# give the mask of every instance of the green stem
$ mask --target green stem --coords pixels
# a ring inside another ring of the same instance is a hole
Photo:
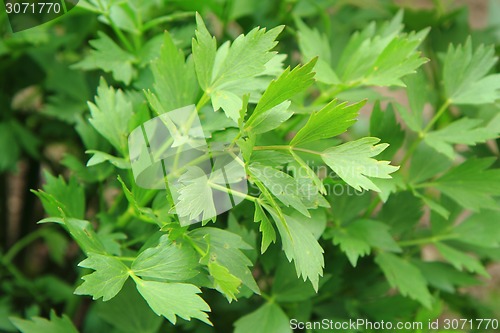
[[[135,213],[134,209],[130,204],[128,208],[122,215],[119,216],[117,221],[116,226],[120,228],[124,227],[134,216],[135,218]]]
[[[318,98],[313,102],[313,105],[318,105],[329,102],[330,101],[335,98],[338,94],[344,91],[355,88],[362,84],[362,81],[355,81],[357,82],[352,82],[350,83],[333,85],[330,89],[320,94]]]
[[[450,106],[451,102],[451,101],[449,98],[440,108],[438,111],[424,129],[423,132],[424,134],[428,132],[432,127],[446,111],[449,106]]]
[[[27,246],[37,239],[42,236],[46,229],[42,228],[41,228],[29,234],[15,243],[9,250],[2,259],[2,262],[7,265],[7,264],[11,262],[18,253]]]
[[[223,151],[221,152],[215,151],[217,152],[212,152],[212,155],[208,154],[202,155],[192,160],[188,163],[185,164],[181,167],[177,169],[173,172],[169,174],[169,179],[175,179],[181,176],[182,173],[186,171],[189,166],[193,166],[210,159],[211,158],[223,155],[227,153]]]
[[[111,26],[113,30],[119,39],[128,51],[133,53],[134,51],[134,49],[132,45],[127,38],[123,33],[115,24],[112,20],[109,14],[105,14],[105,16],[110,23]]]
[[[442,235],[434,236],[423,238],[405,241],[401,241],[397,244],[401,247],[413,246],[426,244],[435,243],[439,241],[446,240],[455,239],[456,235],[452,234],[448,234],[446,235]]]
[[[364,215],[365,218],[370,218],[376,208],[380,202],[381,200],[379,195],[377,195],[372,201],[368,207]]]
[[[133,279],[135,283],[139,285],[143,285],[143,280],[136,275],[132,270],[129,270],[128,272],[129,276]]]
[[[237,196],[244,199],[254,202],[258,202],[259,198],[248,195],[244,193],[227,188],[218,184],[213,183],[208,181],[208,185],[214,189],[224,192],[225,192],[234,196]]]
[[[422,139],[421,137],[420,137],[413,141],[411,145],[407,150],[401,162],[400,163],[401,166],[405,165],[410,157],[411,157],[416,149],[420,143]]]
[[[7,270],[16,280],[19,285],[23,287],[33,296],[34,300],[38,302],[42,302],[41,296],[39,294],[32,281],[26,277],[25,277],[23,273],[17,269],[17,267],[10,262],[3,262],[4,266]]]
[[[109,14],[109,8],[105,9],[103,5],[102,4],[101,0],[98,0],[98,4],[103,15],[109,23],[111,27],[117,36],[129,52],[134,52],[134,49],[131,44],[123,33],[116,25],[111,18]]]
[[[290,145],[272,145],[270,146],[256,146],[252,149],[255,150],[285,150],[290,151],[292,150],[321,156],[323,154],[320,152],[302,148],[295,147]]]
[[[410,147],[406,152],[400,164],[400,165],[404,165],[412,155],[418,146],[425,136],[425,134],[429,132],[432,127],[446,111],[449,106],[450,106],[451,102],[448,98],[445,102],[439,109],[432,119],[431,119],[427,125],[419,134],[418,138],[414,141]]]
[[[263,292],[261,292],[261,297],[265,299],[268,303],[274,303],[274,300],[275,302],[274,296],[271,296]]]
[[[238,134],[232,141],[228,148],[228,150],[232,150],[236,144],[237,141],[241,138],[243,134],[241,130],[240,131]]]
[[[196,105],[196,109],[199,110],[210,100],[210,97],[205,91],[202,97],[201,97],[199,101]]]
[[[202,256],[200,257],[204,257],[207,253],[196,244],[191,237],[186,234],[183,234],[183,238]]]
[[[156,18],[149,21],[142,26],[142,32],[145,32],[150,29],[162,23],[172,22],[181,19],[189,18],[194,17],[195,12],[182,12],[180,13],[176,13],[169,15]]]

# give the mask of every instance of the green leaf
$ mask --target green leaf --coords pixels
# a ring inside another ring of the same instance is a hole
[[[396,108],[404,122],[413,132],[420,132],[423,128],[423,113],[425,104],[429,101],[429,84],[423,71],[419,70],[416,74],[407,76],[403,81],[407,87],[406,91],[408,98],[409,110],[397,103]]]
[[[44,171],[44,175],[46,182],[43,186],[44,191],[37,191],[32,192],[39,197],[46,211],[52,216],[60,216],[60,208],[66,216],[82,219],[85,213],[85,195],[84,188],[78,183],[74,177],[70,177],[68,183],[61,175],[58,177],[52,176],[48,171]]]
[[[285,173],[274,168],[256,163],[250,165],[249,169],[252,175],[262,182],[274,196],[280,200],[286,207],[292,207],[304,215],[310,218],[310,214],[300,197],[300,193],[296,179],[286,173]]]
[[[240,81],[246,78],[251,78],[263,73],[266,69],[265,66],[276,54],[270,50],[278,44],[275,40],[284,28],[284,26],[279,26],[270,30],[255,28],[246,35],[241,35],[236,38],[231,45],[227,44],[220,47],[216,55],[214,66],[212,70],[212,78],[210,86],[207,90],[219,88],[233,81]]]
[[[495,64],[497,60],[495,56],[494,46],[479,46],[473,53],[471,40],[469,37],[465,44],[456,47],[450,44],[446,55],[444,59],[443,74],[443,78],[446,94],[453,104],[483,104],[492,103],[499,98],[500,82],[500,74],[496,74],[486,75]]]
[[[249,268],[248,267],[253,265],[246,255],[240,250],[251,250],[252,248],[249,244],[245,243],[242,238],[238,235],[223,229],[207,227],[203,227],[194,230],[189,233],[199,247],[205,250],[207,254],[206,257],[227,268],[230,273],[242,281],[242,283],[255,293],[259,294],[260,290],[255,281]]]
[[[100,151],[108,151],[111,149],[111,145],[105,140],[102,140],[102,136],[99,133],[91,124],[87,116],[84,120],[82,117],[75,117],[75,129],[83,143],[86,149],[94,149]],[[88,105],[85,106],[88,107]]]
[[[72,218],[63,218],[64,225],[66,226],[71,236],[78,244],[81,249],[88,255],[92,252],[104,254],[106,252],[103,244],[99,239],[92,226],[91,223],[85,220],[81,220]]]
[[[143,193],[138,186],[132,183],[132,190],[130,190],[120,176],[118,176],[118,180],[122,187],[123,192],[129,204],[129,208],[131,207],[135,212],[136,214],[140,215],[142,219],[153,222],[160,226],[164,226],[165,222],[153,208],[149,207],[142,207],[139,201],[143,201],[144,197],[140,195],[141,191]],[[169,211],[171,207],[169,203],[168,205],[164,205],[164,210]]]
[[[278,127],[292,116],[293,112],[288,109],[291,103],[290,101],[286,101],[264,112],[259,116],[257,116],[251,126],[246,129],[250,131],[254,134],[259,134],[263,133],[268,132]]]
[[[68,241],[67,237],[56,231],[52,229],[45,229],[42,236],[44,239],[44,241],[49,250],[49,254],[52,260],[61,266],[63,265],[69,241]]]
[[[259,230],[262,234],[261,253],[265,252],[271,243],[276,243],[276,232],[269,219],[262,208],[262,206],[257,202],[255,202],[255,207],[254,222],[260,222]]]
[[[154,90],[163,108],[167,112],[187,105],[194,104],[199,90],[196,78],[194,63],[191,57],[185,63],[184,53],[176,47],[170,34],[165,30],[163,42],[161,49],[160,57],[151,64],[151,67],[154,79]],[[161,113],[160,109],[155,111]]]
[[[111,72],[113,76],[117,81],[121,81],[128,85],[131,81],[135,73],[133,65],[136,57],[120,48],[112,39],[102,32],[98,32],[98,39],[92,40],[88,43],[94,48],[84,59],[73,66],[73,68],[86,70],[101,69],[107,72]]]
[[[129,280],[125,284],[121,292],[114,298],[106,302],[99,302],[94,306],[98,316],[122,333],[157,333],[164,320],[153,312],[145,300],[137,291],[133,282]]]
[[[381,209],[377,216],[377,219],[391,226],[391,234],[400,236],[414,231],[414,227],[420,220],[423,214],[421,201],[417,198],[409,191],[399,191],[389,197],[388,201],[382,205]]]
[[[0,171],[2,172],[10,170],[13,170],[19,158],[20,152],[20,148],[16,141],[17,140],[16,136],[9,123],[2,121],[0,124],[0,149],[2,150],[2,154],[0,156]]]
[[[382,141],[390,144],[388,148],[381,153],[380,158],[392,159],[393,157],[404,141],[405,135],[397,122],[394,109],[391,103],[388,105],[385,111],[383,111],[378,100],[374,106],[370,118],[370,136],[381,138]]]
[[[198,258],[193,248],[177,242],[175,243],[168,239],[167,235],[161,237],[158,246],[146,249],[136,258],[132,264],[131,268],[134,273],[139,276],[156,279],[174,281],[180,281],[187,280],[195,276],[200,272],[197,270],[198,264]]]
[[[297,94],[307,89],[314,81],[314,73],[312,70],[316,62],[316,58],[302,66],[296,66],[291,72],[289,67],[275,80],[270,83],[257,105],[254,111],[248,120],[245,126],[247,130],[257,133],[262,133],[272,129],[286,120],[293,114],[290,112],[285,112],[291,104],[286,102]],[[266,131],[258,128],[263,126],[266,126]],[[272,126],[267,124],[272,122]]]
[[[214,65],[217,46],[216,38],[211,36],[206,27],[201,17],[197,12],[196,17],[197,28],[195,32],[196,38],[193,38],[192,43],[192,49],[197,78],[201,88],[205,91],[207,91],[212,81],[212,70]]]
[[[461,271],[465,268],[467,271],[480,274],[486,277],[490,277],[489,276],[482,264],[476,259],[458,250],[443,243],[438,242],[435,245],[438,250],[443,257],[453,265],[456,269]]]
[[[404,184],[401,174],[394,174],[392,178],[388,179],[384,179],[378,178],[371,179],[372,181],[380,190],[378,194],[383,203],[387,202],[391,194],[396,194],[398,187],[403,188]]]
[[[454,228],[452,233],[457,235],[457,240],[462,243],[488,248],[495,249],[500,247],[500,222],[500,214],[497,210],[497,206],[495,211],[489,211],[487,210],[473,215]]]
[[[297,183],[298,194],[307,209],[312,209],[311,216],[315,215],[315,210],[319,207],[324,207],[329,208],[330,204],[329,203],[322,194],[326,194],[326,189],[323,184],[322,180],[318,177],[317,173],[304,161],[296,154],[291,150],[290,153],[296,161],[288,164],[287,168],[293,175]],[[322,210],[318,210],[317,212],[322,212]]]
[[[324,261],[323,250],[314,236],[302,222],[292,217],[285,215],[286,225],[276,214],[272,214],[280,233],[284,250],[288,261],[294,261],[298,278],[302,276],[303,280],[309,279],[317,293],[319,286],[319,277],[323,275]]]
[[[125,234],[120,232],[112,232],[112,225],[106,225],[101,227],[97,234],[99,241],[103,244],[104,248],[107,253],[112,255],[121,256],[122,252],[122,245],[120,241],[126,240],[129,237]]]
[[[420,53],[416,51],[428,32],[428,29],[415,33],[405,34],[401,32],[402,11],[388,24],[376,30],[375,24],[370,24],[362,31],[353,35],[344,49],[336,69],[338,75],[343,84],[350,86],[365,85],[392,86],[404,86],[401,78],[409,74],[414,73],[417,68],[428,60],[420,57]]]
[[[179,190],[179,196],[178,201],[175,207],[176,211],[179,216],[187,217],[191,220],[198,218],[201,214],[201,220],[207,220],[216,216],[217,215],[213,197],[212,188],[210,187],[208,178],[202,169],[196,166],[190,166],[184,174],[179,178],[179,182],[184,185]]]
[[[262,332],[285,333],[292,333],[292,329],[290,327],[289,318],[277,304],[273,303],[266,303],[258,309],[238,319],[234,324],[235,328],[234,333],[247,333]]]
[[[371,193],[367,192],[356,193],[356,195],[352,195],[352,193],[347,191],[343,191],[339,193],[329,197],[330,202],[335,203],[335,209],[331,209],[333,220],[339,223],[346,224],[355,220],[369,205],[371,201]],[[389,198],[389,203],[391,200]]]
[[[78,333],[78,331],[74,325],[71,321],[66,315],[62,315],[62,317],[58,317],[54,311],[52,310],[50,314],[50,321],[44,318],[38,317],[32,317],[31,320],[25,320],[17,318],[11,317],[10,320],[14,325],[18,329],[23,333]]]
[[[500,195],[500,169],[487,169],[494,163],[495,159],[491,158],[476,159],[472,158],[453,168],[441,177],[428,184],[428,186],[436,188],[465,208],[477,211],[482,208],[486,208],[497,209],[498,205],[493,197]]]
[[[310,118],[304,127],[300,129],[296,135],[292,140],[290,144],[295,146],[300,144],[333,137],[343,133],[356,122],[359,110],[363,107],[366,101],[362,101],[348,106],[346,102],[338,104],[337,99],[329,103],[320,110],[311,114]]]
[[[86,153],[89,154],[93,154],[92,156],[88,161],[86,165],[88,167],[98,165],[107,161],[111,164],[120,169],[131,169],[131,163],[127,159],[114,156],[110,154],[103,152],[95,150],[87,150]]]
[[[332,230],[334,245],[340,245],[340,247],[346,254],[354,268],[356,267],[358,258],[370,254],[372,247],[375,248],[387,251],[400,252],[401,250],[389,232],[389,226],[383,223],[377,221],[365,219],[361,219],[353,222],[345,227],[340,228],[336,228]]]
[[[489,128],[480,126],[483,121],[479,119],[463,118],[452,123],[448,126],[439,130],[428,133],[424,136],[424,141],[431,147],[451,159],[455,158],[455,154],[452,144],[458,144],[473,145],[484,142],[488,140],[496,138],[499,134],[492,131]]]
[[[367,137],[361,139],[345,143],[338,146],[327,149],[322,153],[322,157],[325,163],[341,178],[348,184],[357,190],[365,189],[366,190],[372,190],[380,192],[380,190],[368,177],[388,179],[392,173],[399,169],[399,167],[389,165],[390,161],[378,161],[372,158],[379,154],[387,148],[389,144],[380,144],[376,145],[381,139],[371,137]]]
[[[209,306],[198,294],[202,292],[199,288],[192,284],[178,283],[169,283],[153,281],[147,281],[135,278],[137,289],[147,302],[151,308],[157,315],[162,316],[169,320],[172,324],[176,324],[176,315],[186,320],[194,318],[206,323],[212,325],[206,312],[211,311]]]
[[[128,125],[133,113],[132,104],[127,99],[124,93],[120,90],[116,90],[112,87],[109,87],[104,79],[101,79],[95,100],[96,104],[90,102],[88,103],[91,113],[90,121],[94,128],[104,137],[124,156],[127,149],[127,137],[129,133]]]
[[[413,154],[411,160],[411,165],[409,175],[409,182],[412,184],[417,184],[427,180],[439,174],[444,172],[451,167],[452,161],[446,157],[430,147],[426,144],[420,144]]]
[[[13,171],[16,167],[16,163],[18,160],[21,152],[24,152],[36,159],[39,159],[41,149],[39,148],[41,142],[37,136],[24,125],[15,120],[4,120],[0,124],[0,148],[2,152],[0,156],[0,172],[7,171]]]
[[[366,85],[389,86],[405,86],[401,78],[409,74],[415,73],[416,69],[429,60],[420,56],[420,52],[416,51],[428,33],[430,29],[428,28],[417,33],[413,32],[397,36],[388,43],[380,54],[367,73],[363,82]]]
[[[101,297],[106,301],[116,296],[123,286],[129,275],[129,268],[116,258],[110,256],[93,253],[89,253],[87,259],[79,263],[80,267],[90,268],[96,270],[93,273],[83,276],[84,283],[82,284],[75,290],[75,294],[80,295],[91,295],[95,300]]]
[[[298,302],[305,301],[313,297],[316,293],[311,284],[297,277],[294,271],[295,269],[294,265],[285,260],[282,260],[276,263],[277,267],[274,277],[272,287],[272,296],[275,298],[277,302]]]
[[[382,252],[376,256],[375,261],[383,271],[391,286],[397,288],[403,296],[407,296],[418,301],[429,309],[432,303],[432,297],[427,287],[427,282],[417,267],[416,267],[407,261],[393,254]]]
[[[300,19],[296,19],[296,23],[298,28],[298,37],[299,47],[305,61],[309,61],[317,57],[318,59],[313,70],[316,72],[316,79],[321,82],[328,84],[337,84],[341,83],[331,66],[331,51],[329,42],[326,36],[315,29],[307,27]]]
[[[451,293],[455,293],[455,286],[461,287],[475,285],[480,283],[468,273],[458,271],[452,266],[442,262],[431,262],[427,261],[413,260],[412,262],[417,266],[430,285],[441,290]]]
[[[243,103],[242,96],[250,93],[252,101],[267,87],[268,83],[267,79],[263,79],[264,76],[274,76],[276,69],[281,69],[281,62],[283,58],[270,51],[277,43],[275,39],[283,29],[283,26],[277,27],[266,32],[266,29],[255,28],[246,35],[241,35],[235,39],[233,43],[225,42],[216,52],[216,43],[206,28],[200,16],[198,14],[196,37],[193,41],[193,56],[199,83],[205,93],[204,97],[211,97],[214,110],[223,109],[226,114],[238,124],[239,112]]]
[[[223,109],[228,117],[238,123],[240,115],[239,111],[241,110],[242,100],[239,96],[234,93],[230,91],[220,90],[216,90],[212,95],[212,102],[214,110],[218,110],[221,108]]]
[[[218,264],[215,262],[209,262],[208,265],[209,273],[214,280],[214,284],[217,290],[225,295],[229,302],[236,300],[236,296],[239,292],[239,288],[243,282],[240,279],[231,274],[227,268]]]
[[[449,218],[450,212],[444,207],[437,202],[430,198],[416,191],[415,190],[414,195],[419,198],[422,199],[423,203],[429,207],[432,211],[437,213],[447,220]]]

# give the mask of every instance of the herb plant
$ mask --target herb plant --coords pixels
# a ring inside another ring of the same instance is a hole
[[[436,8],[430,11],[397,8],[388,1],[374,2],[374,8],[357,8],[354,1],[271,1],[268,5],[246,0],[201,2],[82,0],[66,17],[25,33],[9,34],[0,43],[0,56],[13,65],[28,58],[42,74],[10,87],[3,78],[0,136],[5,153],[0,159],[0,171],[12,170],[22,155],[43,169],[43,185],[30,184],[44,211],[37,228],[8,249],[2,238],[1,267],[0,330],[30,333],[53,332],[292,332],[291,320],[304,321],[363,319],[427,323],[452,313],[463,319],[499,318],[500,310],[493,300],[462,291],[490,276],[489,267],[500,259],[500,171],[498,161],[500,78],[497,62],[500,22],[494,13],[485,31],[469,31],[465,9],[453,9],[436,0]],[[208,147],[221,146],[243,170],[249,186],[245,192],[224,187],[213,177],[197,173],[196,164],[181,167],[179,197],[173,198],[170,188],[154,189],[138,186],[128,136],[151,119],[194,104]],[[27,245],[47,247],[53,262],[33,275],[16,260]],[[217,190],[242,200],[236,207],[217,215],[213,198]],[[42,146],[64,141],[64,158],[52,160]],[[2,73],[20,74],[22,66],[0,66]],[[181,216],[202,220],[195,224],[181,224]],[[10,89],[33,85],[24,95]],[[498,14],[500,8],[491,1],[490,9]],[[58,32],[66,37],[58,41],[51,40]],[[50,267],[55,267],[60,276],[50,275]],[[29,98],[42,99],[40,107]],[[466,325],[455,332],[471,331]],[[41,237],[46,245],[34,242]]]

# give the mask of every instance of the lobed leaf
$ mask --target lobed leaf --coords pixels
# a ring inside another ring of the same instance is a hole
[[[341,134],[356,122],[359,110],[363,107],[366,101],[362,101],[348,106],[346,102],[338,104],[337,99],[329,103],[320,110],[312,113],[306,125],[302,128],[299,131],[292,140],[290,144],[294,146],[318,140],[330,138]]]
[[[494,163],[495,159],[491,158],[476,159],[472,158],[453,168],[445,174],[427,185],[433,187],[439,190],[465,208],[477,211],[483,208],[489,208],[494,209],[498,207],[494,197],[500,195],[500,169],[487,169]]]
[[[98,32],[98,39],[92,40],[89,43],[94,49],[82,60],[74,65],[73,68],[86,70],[101,69],[106,72],[111,72],[113,76],[117,81],[121,81],[128,85],[135,74],[135,70],[133,66],[136,61],[134,55],[122,49],[108,36],[102,32]]]
[[[270,332],[277,333],[292,333],[292,329],[290,328],[289,319],[280,307],[274,303],[267,303],[256,310],[238,319],[234,324],[235,329],[234,333]]]
[[[160,238],[159,244],[155,247],[149,248],[140,253],[138,257],[133,262],[131,268],[134,274],[143,277],[171,281],[183,281],[192,278],[198,274],[198,258],[193,248],[181,243],[175,243],[168,239],[167,234]]]
[[[88,103],[91,113],[90,122],[97,131],[105,138],[124,156],[127,149],[127,137],[129,133],[129,121],[133,114],[132,104],[127,99],[122,90],[116,90],[112,87],[109,87],[104,79],[102,78],[99,85],[95,99],[95,104],[90,102]]]
[[[493,46],[486,47],[482,45],[473,51],[471,38],[468,38],[465,44],[456,46],[450,45],[444,59],[443,70],[443,78],[446,95],[453,104],[484,104],[491,103],[500,98],[500,74],[486,75],[498,60],[496,59]]]
[[[175,325],[178,316],[186,320],[190,320],[194,318],[206,323],[212,325],[206,312],[211,311],[209,306],[198,294],[202,292],[199,288],[192,284],[180,283],[171,283],[152,281],[147,281],[136,278],[136,285],[138,290],[147,302],[153,311],[159,316],[163,316]]]
[[[78,333],[78,331],[74,325],[71,321],[66,315],[62,315],[62,317],[58,317],[54,311],[52,310],[50,314],[50,320],[45,319],[40,317],[32,317],[31,320],[25,320],[13,317],[9,318],[13,325],[23,333]]]
[[[119,260],[110,256],[90,252],[87,259],[78,264],[81,267],[90,268],[96,270],[93,273],[83,276],[84,283],[79,286],[75,291],[75,294],[80,295],[91,295],[94,300],[102,297],[104,302],[116,296],[123,286],[129,275],[129,269]]]
[[[340,245],[341,250],[346,253],[347,256],[353,267],[355,268],[359,257],[371,254],[371,247],[382,250],[396,252],[401,252],[401,250],[389,232],[389,226],[383,223],[377,221],[365,219],[359,219],[350,224],[345,227],[332,229],[333,241],[333,245]]]
[[[382,252],[375,257],[375,262],[380,266],[391,286],[396,288],[400,291],[402,295],[407,296],[419,302],[428,308],[431,308],[432,301],[432,297],[428,290],[426,281],[419,269],[409,262],[393,254]]]
[[[271,243],[276,243],[276,232],[269,219],[265,213],[261,205],[257,202],[255,202],[255,207],[254,222],[260,222],[259,230],[262,234],[261,253],[265,252]]]
[[[317,293],[319,286],[319,277],[323,275],[324,261],[323,250],[314,236],[308,228],[302,223],[290,216],[285,216],[286,225],[274,212],[271,213],[280,233],[284,251],[289,262],[293,260],[295,265],[297,276],[302,277],[304,281],[309,280]]]
[[[162,110],[169,111],[189,105],[194,104],[199,91],[198,83],[197,83],[194,63],[191,57],[185,61],[183,52],[176,47],[170,34],[165,31],[160,53],[160,57],[151,64],[151,68],[154,79],[154,90],[163,109],[155,111],[162,114]]]
[[[474,145],[498,137],[499,132],[494,132],[487,127],[479,126],[483,121],[479,119],[463,118],[454,122],[448,126],[439,130],[427,133],[424,137],[424,141],[431,147],[451,159],[455,158],[455,152],[452,145],[457,144]]]
[[[338,146],[327,149],[322,153],[322,157],[326,164],[341,178],[348,184],[357,190],[365,189],[366,190],[372,190],[380,192],[380,189],[367,177],[381,178],[388,179],[392,173],[399,169],[399,167],[389,165],[390,161],[378,161],[372,158],[380,153],[388,147],[388,144],[380,144],[376,145],[381,139],[371,137],[367,137],[358,140],[345,143]]]

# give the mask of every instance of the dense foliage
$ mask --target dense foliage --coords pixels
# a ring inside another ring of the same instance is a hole
[[[435,1],[431,9],[401,8],[389,1],[289,0],[140,1],[85,0],[60,19],[26,31],[10,34],[6,17],[0,15],[0,23],[5,29],[0,42],[0,172],[2,229],[0,235],[0,331],[33,333],[50,332],[291,332],[290,319],[302,322],[323,320],[346,321],[364,318],[374,321],[424,322],[450,317],[471,319],[500,318],[499,288],[489,290],[488,298],[475,295],[470,287],[487,283],[491,268],[500,260],[500,178],[498,139],[500,132],[500,80],[496,56],[500,39],[500,5],[491,0],[485,28],[471,31],[467,7],[455,7],[446,1]],[[248,183],[247,193],[221,186],[217,176],[204,174],[195,164],[182,166],[176,179],[185,186],[173,197],[169,189],[146,189],[139,186],[131,166],[134,162],[128,136],[148,120],[194,104],[209,147],[221,146],[243,170]],[[243,202],[217,216],[213,193],[219,190]],[[204,220],[194,224],[182,224],[181,218]],[[13,206],[20,200],[14,227]],[[465,326],[454,332],[469,332]]]

